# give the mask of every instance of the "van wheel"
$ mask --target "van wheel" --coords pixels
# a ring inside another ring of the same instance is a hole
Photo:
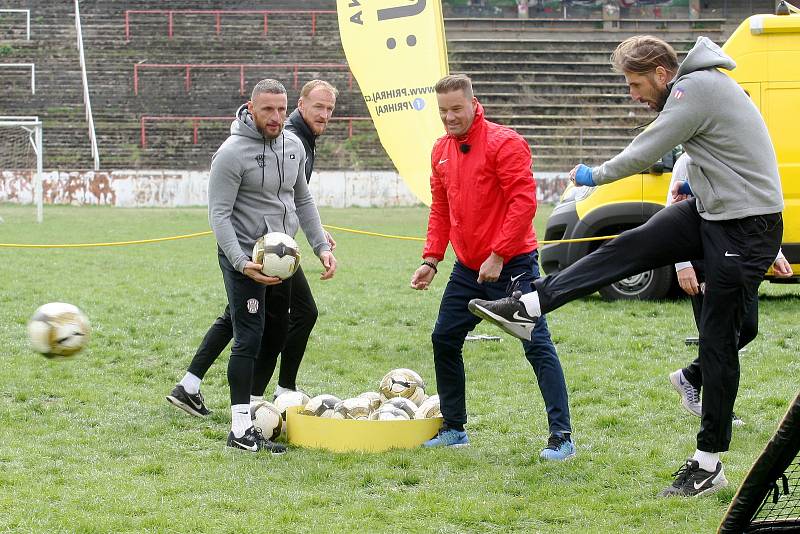
[[[670,266],[664,266],[626,278],[608,286],[603,287],[599,291],[604,300],[653,300],[665,298],[668,294],[674,277],[674,268]]]

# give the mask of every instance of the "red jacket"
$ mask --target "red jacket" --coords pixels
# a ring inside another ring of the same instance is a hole
[[[442,260],[449,241],[459,261],[468,268],[477,270],[493,251],[504,259],[504,263],[518,255],[531,252],[538,247],[532,223],[536,210],[536,186],[531,169],[531,151],[525,139],[511,129],[485,120],[483,107],[479,103],[473,123],[464,138],[456,138],[448,134],[438,139],[433,147],[431,161],[432,171],[430,180],[432,196],[426,243],[423,256]],[[470,146],[465,154],[460,147],[465,144]]]

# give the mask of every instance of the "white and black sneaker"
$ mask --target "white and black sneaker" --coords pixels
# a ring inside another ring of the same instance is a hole
[[[477,299],[472,299],[468,304],[469,311],[479,317],[495,324],[508,333],[522,340],[530,341],[538,316],[529,315],[524,304],[520,300],[522,293],[515,290],[511,296],[492,301]]]
[[[699,463],[695,460],[690,458],[673,474],[676,478],[672,485],[661,491],[658,495],[660,497],[670,497],[675,496],[692,497],[712,494],[727,486],[728,482],[724,474],[722,463],[718,462],[714,471],[710,472],[700,468]]]
[[[249,452],[267,451],[275,455],[286,453],[286,447],[265,438],[261,431],[252,426],[246,430],[243,436],[238,438],[234,436],[233,432],[229,432],[226,445],[229,447]]]
[[[173,389],[170,394],[166,396],[166,400],[175,406],[196,417],[203,417],[207,416],[212,412],[205,407],[203,395],[199,392],[193,395],[187,393],[181,384],[177,384]]]
[[[702,417],[702,409],[700,397],[700,391],[691,384],[685,377],[681,369],[679,369],[669,375],[670,382],[681,398],[681,405],[691,414],[698,417]]]

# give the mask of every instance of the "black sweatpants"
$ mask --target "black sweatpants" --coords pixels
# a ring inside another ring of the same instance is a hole
[[[706,267],[706,286],[699,328],[700,336],[699,355],[703,380],[701,428],[697,436],[697,449],[708,452],[720,452],[728,450],[731,437],[731,418],[739,381],[738,344],[744,313],[753,304],[760,283],[777,254],[782,237],[783,223],[780,213],[761,215],[725,221],[709,221],[699,216],[694,199],[672,204],[659,212],[641,226],[625,232],[559,273],[534,281],[543,313],[548,313],[572,300],[592,293],[604,286],[640,272],[682,261],[704,259]]]
[[[297,271],[289,280],[277,286],[272,286],[266,299],[267,309],[265,323],[271,334],[261,346],[259,358],[255,366],[252,395],[262,395],[273,374],[279,353],[281,361],[278,384],[289,389],[296,389],[296,379],[306,348],[308,340],[318,318],[318,310],[309,285],[301,267]],[[233,337],[233,330],[229,306],[221,314],[208,330],[189,366],[188,371],[202,379]],[[290,311],[287,328],[285,315],[287,292]]]
[[[752,341],[758,335],[758,299],[757,294],[752,303],[745,312],[740,331],[738,344],[737,348],[740,350]],[[688,366],[682,369],[684,377],[690,384],[698,390],[702,390],[702,375],[699,354]],[[699,333],[701,321],[704,296],[702,292],[690,297],[695,321]],[[699,283],[705,282],[705,267],[704,262],[700,261],[692,262]]]

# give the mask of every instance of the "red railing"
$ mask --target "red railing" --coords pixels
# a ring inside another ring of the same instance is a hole
[[[185,15],[213,15],[215,18],[215,27],[217,36],[221,34],[221,16],[224,14],[251,15],[255,14],[262,15],[263,19],[263,35],[267,35],[268,31],[268,16],[278,14],[309,14],[311,17],[311,35],[314,36],[316,32],[316,22],[317,16],[321,15],[336,14],[336,10],[126,10],[124,15],[125,21],[125,37],[126,41],[130,41],[130,19],[132,14],[157,14],[166,15],[167,19],[167,35],[170,40],[173,36],[173,23],[174,15],[178,14]]]
[[[245,95],[245,68],[269,68],[276,69],[280,68],[291,69],[293,74],[293,88],[298,90],[298,73],[301,68],[306,69],[348,69],[348,89],[352,90],[353,77],[347,64],[325,63],[264,64],[230,64],[226,63],[214,64],[169,64],[147,63],[137,63],[133,65],[134,88],[134,95],[138,95],[139,87],[139,70],[147,68],[178,68],[185,69],[185,89],[188,94],[191,88],[191,69],[239,69],[240,83],[240,95]]]
[[[193,135],[192,140],[194,145],[198,144],[198,131],[200,122],[215,121],[222,121],[231,122],[234,118],[230,116],[142,116],[140,120],[140,144],[142,149],[147,148],[146,129],[146,122],[192,122]],[[369,117],[332,117],[332,121],[348,121],[348,138],[352,138],[353,134],[353,121],[367,121],[372,119]]]

